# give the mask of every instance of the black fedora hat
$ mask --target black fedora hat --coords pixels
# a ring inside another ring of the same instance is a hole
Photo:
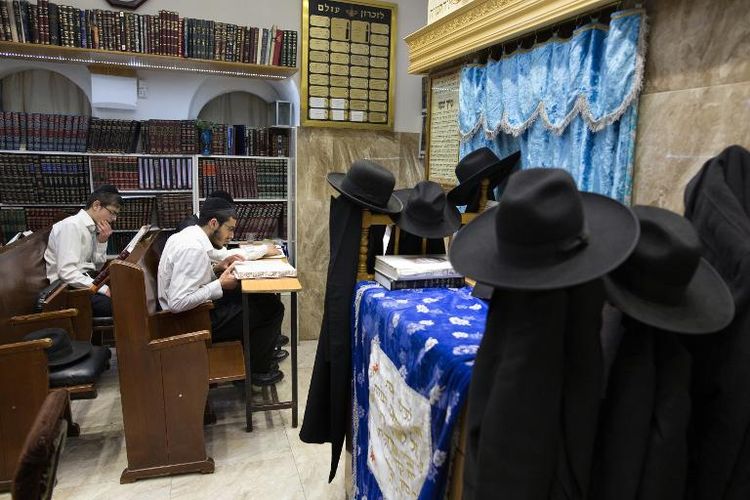
[[[455,168],[456,176],[460,183],[447,194],[448,200],[457,205],[463,205],[470,203],[476,189],[484,178],[490,178],[490,189],[494,188],[504,177],[510,174],[513,167],[520,157],[520,151],[501,159],[489,148],[483,147],[468,154],[458,162]]]
[[[695,230],[688,220],[677,214],[661,208],[637,205],[634,210],[640,222],[641,234],[634,252],[622,265],[605,278],[605,287],[609,301],[627,315],[645,324],[669,331],[687,334],[699,334],[715,332],[724,328],[733,320],[735,306],[730,290],[719,274],[701,255],[701,245]]]
[[[526,290],[541,290],[562,288],[583,283],[604,275],[622,263],[636,245],[639,232],[637,219],[631,210],[614,200],[601,195],[579,192],[571,176],[563,170],[554,168],[533,168],[515,173],[510,177],[502,199],[497,206],[486,211],[459,231],[450,248],[449,256],[455,270],[486,285],[499,288]]]
[[[49,338],[52,342],[51,346],[47,349],[48,363],[49,367],[56,367],[66,365],[74,362],[88,355],[92,349],[92,345],[88,342],[72,341],[65,330],[61,328],[46,328],[34,331],[24,336],[24,340],[35,340]]]
[[[403,203],[403,209],[395,218],[397,226],[410,233],[422,238],[441,238],[452,234],[460,228],[461,222],[460,212],[452,204],[448,203],[445,193],[440,185],[431,181],[421,181],[413,188],[394,191],[394,195]]]
[[[382,166],[369,160],[355,160],[346,174],[340,173],[328,173],[327,179],[331,186],[342,194],[356,203],[376,211],[391,214],[396,214],[402,210],[402,202],[392,195],[395,184],[395,179],[392,173]]]

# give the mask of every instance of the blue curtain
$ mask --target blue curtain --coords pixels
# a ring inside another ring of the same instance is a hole
[[[644,67],[645,15],[641,8],[613,13],[609,26],[593,24],[578,28],[569,40],[555,39],[482,66],[473,65],[462,68],[459,95],[459,128],[461,135],[461,157],[480,147],[488,146],[501,157],[521,149],[521,168],[560,167],[570,172],[582,190],[606,195],[625,203],[630,203],[638,102]]]

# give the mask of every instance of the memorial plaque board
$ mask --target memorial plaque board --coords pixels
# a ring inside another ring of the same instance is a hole
[[[303,0],[302,39],[302,68],[301,77],[302,99],[302,126],[312,126],[392,130],[394,121],[395,53],[397,38],[396,19],[397,5],[376,0],[343,1],[335,0]]]

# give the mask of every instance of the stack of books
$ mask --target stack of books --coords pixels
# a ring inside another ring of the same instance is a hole
[[[376,256],[375,263],[375,280],[384,287],[389,290],[413,289],[418,288],[451,288],[464,286],[464,277],[456,272],[452,267],[446,255],[387,255],[383,256]]]

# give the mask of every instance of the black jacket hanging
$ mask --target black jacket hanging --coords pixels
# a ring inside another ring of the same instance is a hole
[[[588,498],[593,453],[603,382],[603,357],[600,338],[604,293],[601,280],[594,281],[566,289],[567,302],[564,337],[564,360],[562,405],[560,414],[561,432],[556,480],[553,484],[550,499],[584,500]]]
[[[745,500],[750,498],[750,152],[739,146],[732,146],[707,162],[687,186],[685,194],[685,215],[694,225],[703,244],[705,257],[717,270],[730,288],[735,301],[736,313],[733,322],[722,331],[715,334],[687,339],[686,343],[693,356],[693,374],[692,395],[693,417],[691,421],[689,446],[690,452],[688,498],[698,500]]]
[[[464,474],[464,498],[468,500],[501,498],[511,500],[547,500],[556,472],[558,449],[560,442],[560,408],[564,362],[564,326],[567,301],[564,290],[544,292],[523,292],[496,290],[489,309],[485,332],[475,362],[469,394],[467,452]]]
[[[475,363],[469,395],[467,461],[464,473],[464,495],[466,499],[586,499],[602,381],[602,358],[599,337],[603,291],[601,281],[595,280],[579,286],[554,291],[528,292],[497,290],[493,295],[484,336]]]
[[[334,478],[342,450],[350,413],[352,371],[351,366],[351,306],[356,280],[362,212],[361,208],[343,196],[331,199],[329,224],[330,236],[330,251],[323,316],[306,408],[299,439],[308,443],[332,443],[332,452],[329,482]]]
[[[690,412],[689,382],[690,378],[690,356],[674,333],[662,331],[625,317],[625,328],[614,363],[610,371],[606,398],[602,406],[597,435],[590,499],[595,500],[677,500],[683,498],[686,479],[687,449],[687,428]],[[619,325],[608,325],[613,329]]]

